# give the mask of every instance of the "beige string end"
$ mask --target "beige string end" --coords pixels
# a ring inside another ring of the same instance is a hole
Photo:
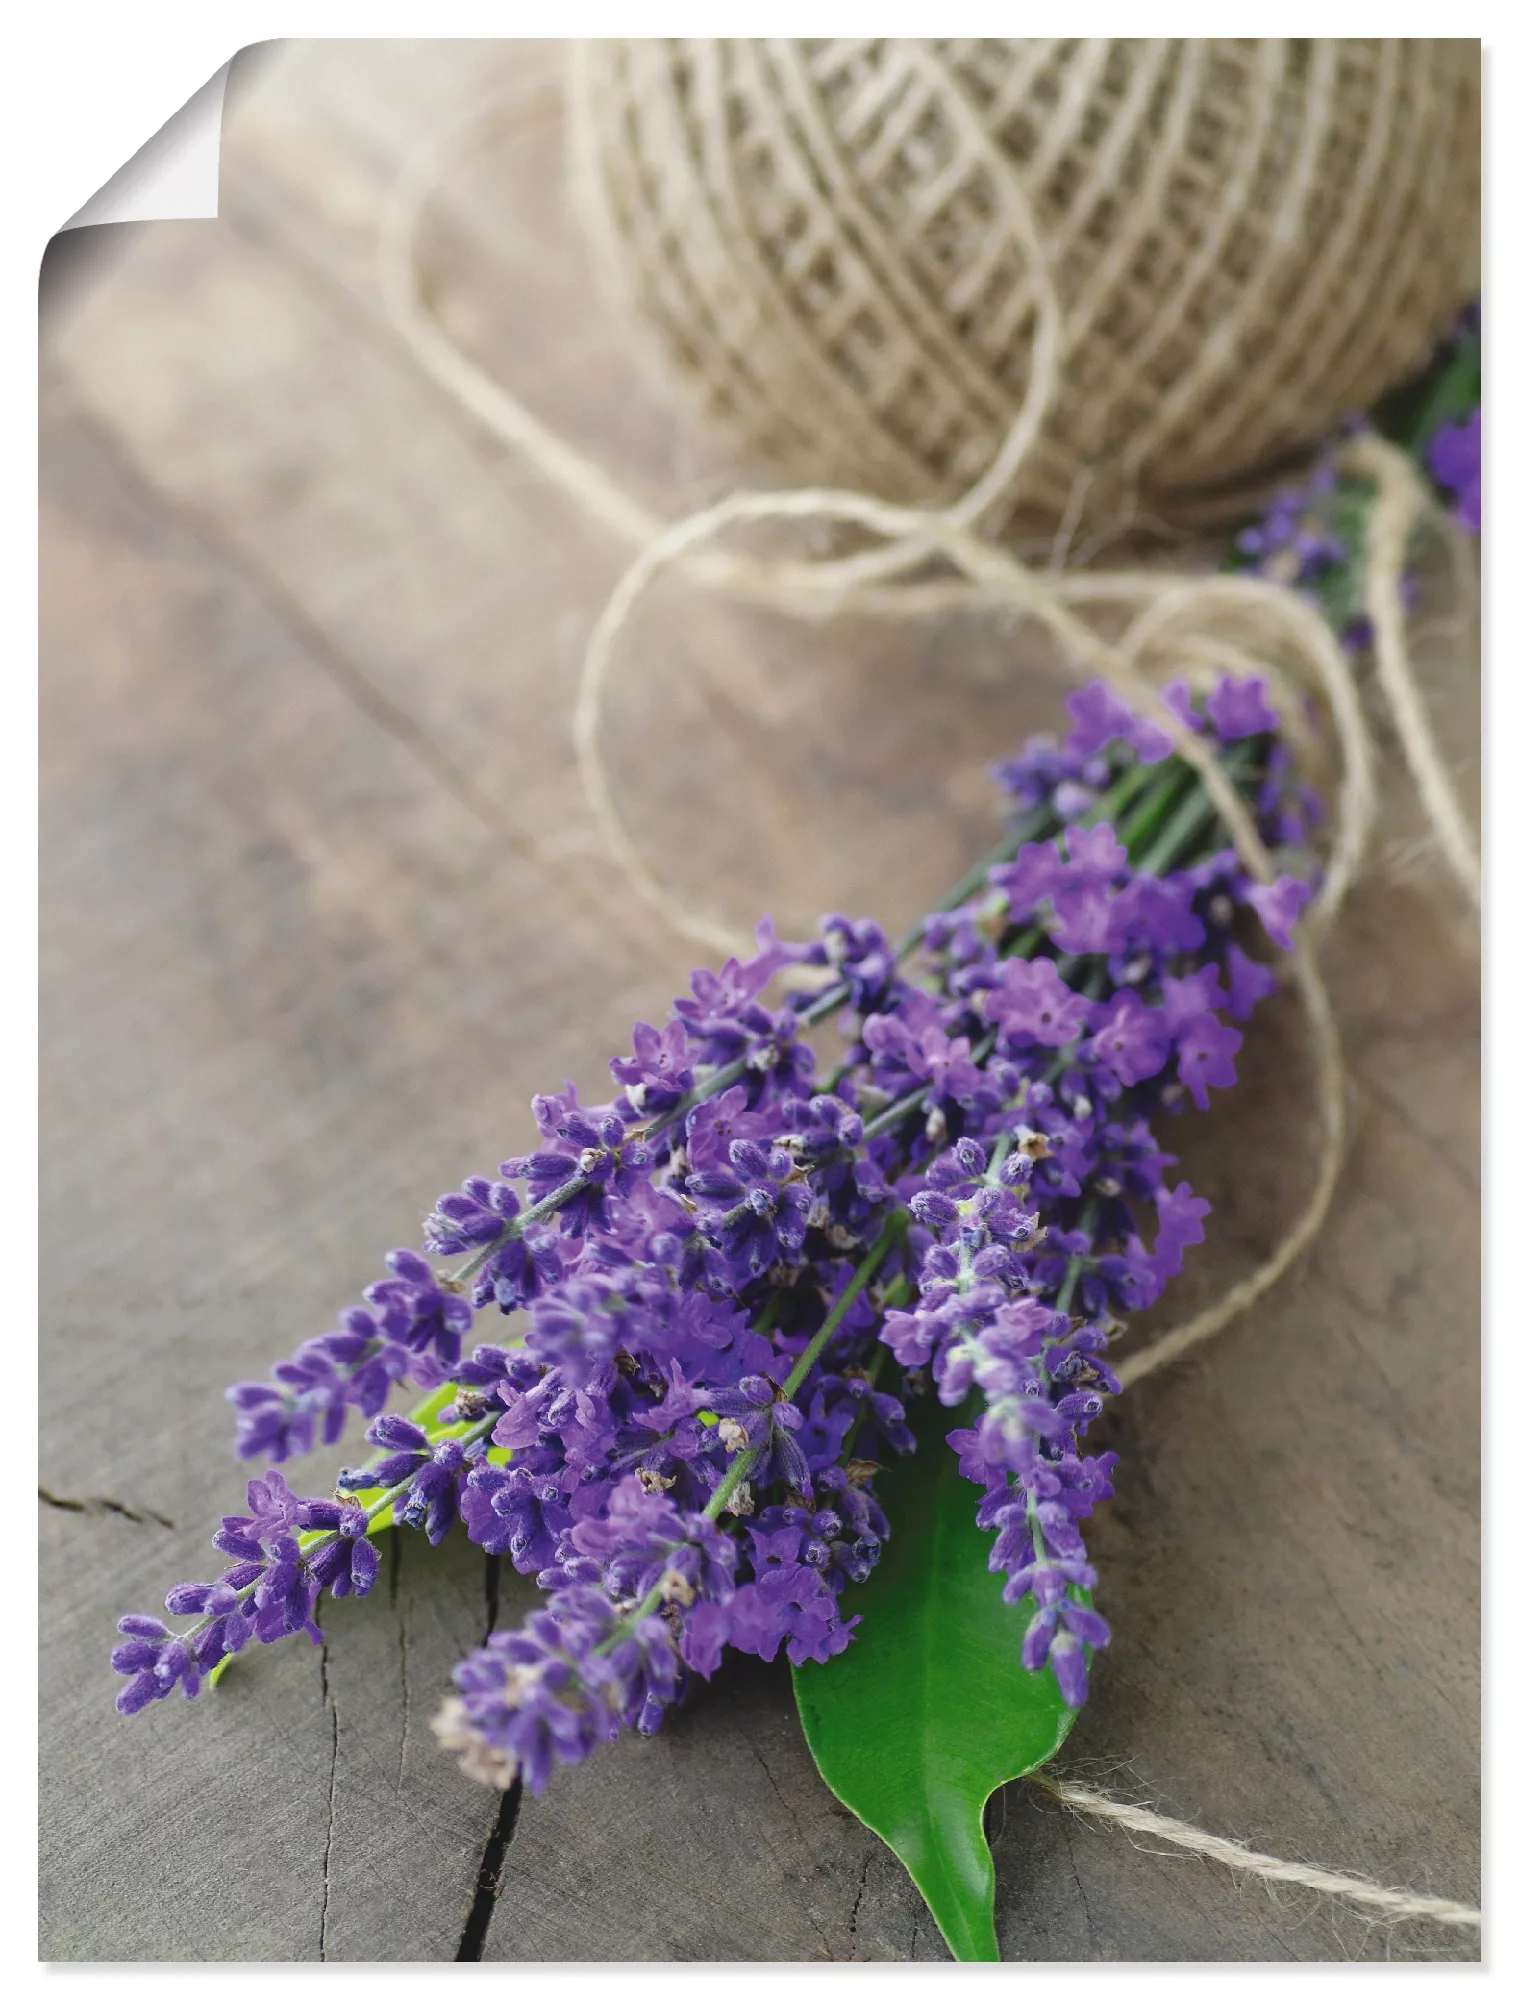
[[[1423,1895],[1401,1888],[1384,1886],[1357,1875],[1289,1861],[1261,1852],[1097,1790],[1038,1771],[1028,1781],[1076,1814],[1124,1826],[1130,1833],[1157,1837],[1180,1849],[1205,1856],[1235,1871],[1268,1882],[1294,1885],[1341,1898],[1388,1919],[1433,1922],[1455,1927],[1481,1929],[1481,1910],[1452,1899]]]

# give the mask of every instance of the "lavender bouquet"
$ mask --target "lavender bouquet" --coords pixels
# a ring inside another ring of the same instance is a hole
[[[1268,947],[1286,948],[1315,883],[1319,802],[1296,770],[1261,679],[1165,690],[1176,729],[1206,739],[1249,808],[1278,875],[1264,888],[1243,869],[1194,767],[1099,682],[1072,694],[1065,738],[1037,738],[995,772],[1012,811],[1006,838],[895,945],[871,922],[830,915],[813,943],[784,944],[762,923],[754,957],[696,971],[665,1025],[636,1024],[604,1102],[582,1103],[574,1086],[533,1099],[539,1146],[446,1194],[359,1302],[262,1380],[233,1387],[239,1457],[263,1465],[213,1538],[226,1569],[168,1593],[175,1632],[154,1616],[125,1616],[113,1656],[122,1714],[207,1686],[251,1643],[319,1635],[318,1599],[372,1591],[385,1528],[463,1534],[543,1587],[543,1608],[464,1658],[433,1728],[473,1779],[534,1792],[628,1728],[648,1731],[732,1650],[791,1663],[807,1738],[825,1780],[907,1864],[958,1958],[997,1957],[982,1809],[991,1790],[1051,1757],[1086,1700],[1093,1656],[1110,1643],[1082,1525],[1112,1492],[1116,1454],[1086,1444],[1118,1382],[1107,1355],[1129,1316],[1155,1305],[1209,1214],[1155,1136],[1157,1118],[1233,1084],[1243,1022],[1275,984]],[[1349,499],[1318,481],[1240,543],[1245,563],[1297,549],[1296,584],[1323,590],[1354,564],[1352,537],[1304,553],[1311,507]],[[294,1493],[278,1467],[342,1436],[356,1412],[373,1453],[323,1496]],[[845,1052],[824,1075],[807,1034],[831,1018]]]

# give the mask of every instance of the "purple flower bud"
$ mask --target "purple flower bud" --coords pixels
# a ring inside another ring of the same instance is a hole
[[[365,1435],[370,1443],[399,1452],[425,1452],[428,1448],[427,1434],[418,1426],[398,1413],[387,1413],[369,1425]]]
[[[1048,1643],[1048,1655],[1061,1695],[1069,1706],[1079,1707],[1086,1701],[1088,1689],[1085,1655],[1080,1641],[1070,1631],[1061,1631]]]
[[[944,1195],[930,1189],[919,1192],[911,1198],[910,1207],[915,1217],[929,1227],[941,1230],[954,1228],[959,1223],[959,1212],[956,1204]]]
[[[1058,1629],[1059,1613],[1056,1605],[1046,1605],[1036,1612],[1026,1631],[1021,1650],[1022,1664],[1028,1672],[1037,1672],[1043,1667],[1048,1657],[1052,1642]]]

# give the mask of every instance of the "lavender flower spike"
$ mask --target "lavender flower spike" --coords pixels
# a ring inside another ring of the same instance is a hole
[[[926,1396],[964,1412],[950,1443],[978,1488],[989,1565],[1010,1600],[1033,1600],[1024,1661],[1078,1703],[1106,1634],[1082,1526],[1112,1489],[1116,1458],[1085,1443],[1117,1381],[1104,1355],[1125,1314],[1152,1305],[1201,1233],[1207,1202],[1169,1180],[1154,1120],[1233,1082],[1242,1021],[1272,983],[1261,946],[1288,936],[1313,880],[1304,840],[1312,821],[1260,683],[1245,680],[1171,710],[1224,757],[1269,847],[1290,864],[1265,893],[1243,872],[1191,769],[1105,689],[1073,695],[1071,736],[1037,744],[999,771],[1032,838],[990,860],[898,949],[871,922],[829,917],[815,946],[783,947],[765,926],[754,959],[696,973],[665,1026],[639,1023],[600,1103],[569,1086],[533,1100],[538,1147],[440,1197],[423,1228],[427,1256],[403,1249],[336,1330],[237,1391],[240,1452],[282,1462],[363,1412],[375,1455],[324,1497],[299,1497],[270,1469],[216,1538],[232,1565],[218,1580],[172,1593],[169,1609],[196,1621],[177,1636],[156,1619],[127,1620],[115,1658],[128,1712],[180,1686],[189,1695],[247,1642],[315,1632],[320,1599],[373,1588],[379,1527],[466,1536],[539,1581],[547,1600],[519,1632],[496,1634],[462,1663],[438,1732],[476,1777],[535,1788],[628,1728],[650,1729],[730,1650],[823,1663],[852,1643],[861,1620],[840,1608],[844,1587],[866,1583],[891,1528],[874,1486],[881,1465],[909,1450]],[[799,1011],[761,997],[782,964],[815,963],[828,983]],[[804,1029],[837,1014],[843,1057],[822,1080]],[[408,1417],[383,1407],[396,1383],[431,1392]],[[500,1337],[483,1341],[477,1313],[503,1314]]]

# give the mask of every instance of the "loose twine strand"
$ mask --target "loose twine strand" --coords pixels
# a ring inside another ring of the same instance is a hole
[[[1275,873],[1247,806],[1208,744],[1178,724],[1153,684],[1180,666],[1193,681],[1246,670],[1266,676],[1300,752],[1313,752],[1287,694],[1313,692],[1327,705],[1340,757],[1333,826],[1321,890],[1285,967],[1302,1000],[1313,1057],[1321,1133],[1315,1184],[1306,1206],[1269,1255],[1218,1299],[1127,1363],[1126,1387],[1168,1366],[1252,1307],[1312,1241],[1327,1214],[1346,1151],[1345,1072],[1333,1012],[1315,954],[1364,858],[1377,805],[1372,746],[1360,696],[1342,649],[1319,609],[1286,587],[1249,576],[1179,578],[1150,571],[1038,572],[976,530],[992,509],[1005,508],[1060,387],[1061,307],[1038,227],[1009,162],[997,161],[1032,281],[1036,312],[1027,395],[991,466],[955,504],[943,508],[898,506],[860,492],[817,487],[778,492],[739,492],[672,522],[653,512],[465,355],[434,316],[423,291],[416,245],[425,208],[453,165],[488,131],[554,90],[547,84],[492,97],[406,163],[382,214],[377,247],[383,304],[397,332],[422,369],[497,440],[520,453],[614,538],[637,550],[601,612],[582,659],[573,731],[580,780],[608,850],[632,885],[675,931],[705,947],[744,956],[750,940],[688,904],[658,876],[629,831],[612,791],[601,739],[614,657],[636,608],[662,571],[815,622],[849,611],[902,621],[969,605],[1000,608],[1045,627],[1075,679],[1095,673],[1163,732],[1198,775],[1250,875],[1264,885]],[[1439,850],[1474,906],[1481,899],[1478,853],[1412,675],[1400,584],[1411,538],[1422,521],[1443,519],[1406,455],[1369,434],[1344,446],[1339,461],[1374,484],[1365,537],[1366,595],[1377,675]],[[1263,1854],[1090,1788],[1040,1773],[1031,1780],[1071,1810],[1153,1836],[1267,1881],[1291,1883],[1340,1897],[1387,1916],[1478,1928],[1478,1909]],[[734,527],[780,521],[843,525],[878,537],[878,546],[841,558],[765,559],[710,546]],[[1087,614],[1127,609],[1129,619],[1116,641],[1104,638]],[[912,574],[934,557],[955,573],[923,580]]]
[[[1028,1780],[1076,1813],[1121,1824],[1134,1833],[1153,1835],[1185,1850],[1201,1854],[1228,1867],[1273,1882],[1288,1883],[1350,1900],[1394,1918],[1421,1919],[1458,1927],[1480,1927],[1480,1911],[1456,1901],[1382,1886],[1364,1877],[1282,1860],[1082,1785],[1036,1773]]]

